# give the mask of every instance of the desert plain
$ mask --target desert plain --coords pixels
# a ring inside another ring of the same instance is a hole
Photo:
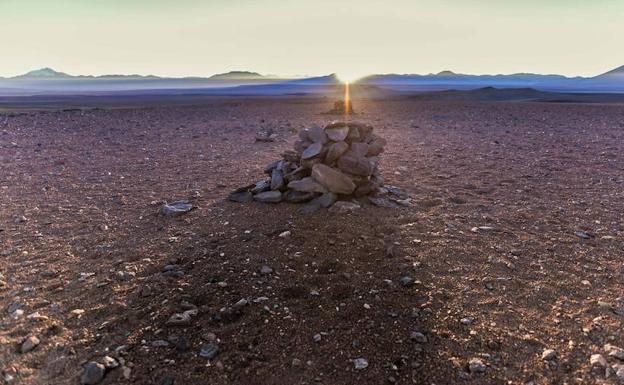
[[[108,363],[101,384],[327,384],[616,384],[624,374],[624,332],[624,104],[426,101],[405,97],[354,101],[356,120],[371,124],[388,142],[380,164],[386,183],[406,190],[412,203],[407,207],[385,208],[363,203],[361,208],[346,212],[323,210],[303,215],[297,205],[227,202],[228,192],[263,178],[263,167],[291,148],[300,129],[342,118],[321,113],[331,108],[332,99],[294,96],[286,97],[212,97],[187,102],[93,108],[0,110],[0,380],[12,384],[79,384],[89,361]],[[196,208],[184,215],[170,219],[157,215],[164,202],[188,199]],[[275,142],[255,142],[257,131],[273,128]]]

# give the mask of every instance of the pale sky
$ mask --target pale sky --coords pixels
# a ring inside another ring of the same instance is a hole
[[[587,76],[601,73],[624,64],[624,0],[309,0],[0,0],[0,76],[14,76],[44,66],[72,74],[152,74],[164,76],[204,76],[232,70],[247,70],[280,75],[319,75],[335,73],[351,76],[375,73],[427,73],[445,70],[471,74],[529,72]]]

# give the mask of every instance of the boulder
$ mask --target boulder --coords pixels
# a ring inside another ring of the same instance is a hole
[[[289,203],[304,203],[312,200],[317,197],[318,193],[312,192],[302,192],[290,189],[283,193],[282,197],[282,201]]]
[[[273,190],[282,190],[285,186],[284,180],[284,176],[282,171],[278,169],[274,169],[272,172],[270,184],[270,189]]]
[[[315,180],[328,189],[328,190],[337,194],[343,194],[348,195],[354,192],[356,186],[350,178],[339,171],[321,163],[320,163],[313,166],[312,171],[312,176]]]
[[[366,157],[369,147],[369,145],[365,143],[360,142],[356,142],[351,144],[350,149],[353,153],[359,157]]]
[[[271,181],[269,180],[264,180],[256,183],[249,191],[253,194],[255,194],[270,190],[271,188]],[[272,173],[276,169],[273,169]]]

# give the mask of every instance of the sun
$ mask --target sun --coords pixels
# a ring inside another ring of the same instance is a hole
[[[337,78],[342,82],[347,83],[353,83],[362,78],[366,76],[365,74],[356,72],[342,72],[336,74]]]

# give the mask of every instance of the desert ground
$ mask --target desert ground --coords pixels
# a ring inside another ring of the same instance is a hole
[[[340,117],[321,114],[332,107],[329,99],[294,97],[210,98],[186,105],[0,112],[0,380],[10,384],[79,384],[87,363],[106,361],[109,367],[101,384],[429,384],[616,384],[624,380],[624,331],[624,105],[429,101],[401,98],[353,101],[358,120],[369,123],[389,141],[380,163],[387,183],[404,189],[412,196],[409,207],[387,208],[365,205],[351,212],[321,210],[304,216],[297,205],[227,202],[228,192],[263,178],[263,167],[293,145],[298,131],[315,123],[323,124]],[[157,215],[163,203],[189,198],[196,208],[183,216],[168,218]],[[254,142],[255,133],[270,127],[278,134],[274,143]],[[170,318],[186,311],[189,318],[172,325]]]

